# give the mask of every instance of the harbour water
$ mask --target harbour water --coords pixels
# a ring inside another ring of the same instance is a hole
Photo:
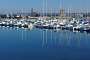
[[[35,29],[37,28],[30,30],[25,29],[19,28],[21,29],[12,28],[0,27],[0,60],[90,60],[90,34],[85,32],[73,32],[65,30],[56,30],[40,29]]]

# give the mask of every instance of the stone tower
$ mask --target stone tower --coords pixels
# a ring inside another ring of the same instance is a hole
[[[60,11],[60,17],[65,17],[65,12],[64,11],[66,10],[62,9]]]

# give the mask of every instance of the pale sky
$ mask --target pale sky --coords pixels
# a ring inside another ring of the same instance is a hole
[[[47,6],[48,9],[52,9],[50,8],[54,9],[58,9],[62,6],[61,5],[62,0],[6,0],[0,0],[0,10],[2,11],[7,9],[8,10],[22,9],[28,9],[33,8],[38,9],[36,8],[40,9],[43,8],[43,2],[44,1],[44,5],[45,5],[45,1],[47,1]],[[89,10],[90,8],[90,0],[63,0],[63,7],[67,9],[67,8],[74,9],[85,9]],[[46,6],[44,6],[45,8]]]

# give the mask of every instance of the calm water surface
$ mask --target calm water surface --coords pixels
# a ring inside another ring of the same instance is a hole
[[[43,30],[39,29],[27,30],[23,29],[7,28],[4,27],[3,29],[1,26],[0,31],[0,60],[90,60],[90,34],[77,32],[64,31],[60,30],[57,31],[53,30]]]

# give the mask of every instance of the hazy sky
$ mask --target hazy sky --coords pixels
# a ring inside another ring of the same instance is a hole
[[[0,8],[1,10],[6,9],[10,9],[8,10],[13,9],[13,10],[19,8],[24,8],[28,9],[33,8],[39,8],[39,9],[43,7],[43,0],[4,0],[0,0]],[[63,0],[63,7],[66,8],[79,9],[83,8],[84,9],[90,9],[90,0]],[[60,8],[60,4],[62,0],[47,0],[49,2],[47,4],[47,8],[48,8],[51,9],[49,8],[57,9],[58,8],[59,9]],[[46,0],[44,0],[45,2]],[[45,4],[44,3],[44,5],[45,5]]]

